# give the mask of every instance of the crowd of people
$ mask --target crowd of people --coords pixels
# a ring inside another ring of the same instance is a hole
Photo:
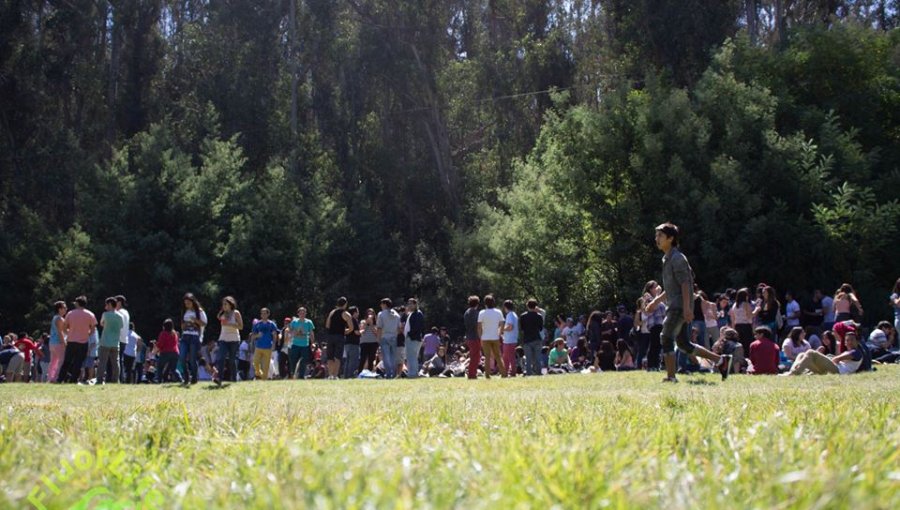
[[[320,324],[320,333],[303,305],[278,325],[266,307],[247,325],[234,297],[225,296],[215,316],[219,337],[205,335],[210,318],[194,294],[184,294],[180,317],[165,319],[155,337],[146,340],[135,332],[124,295],[107,298],[98,322],[84,295],[75,298],[71,311],[63,300],[55,303],[47,334],[6,334],[0,353],[3,380],[85,384],[170,382],[188,385],[207,379],[217,384],[254,379],[303,379],[456,377],[485,378],[644,370],[666,370],[666,382],[677,382],[676,373],[719,372],[723,379],[734,373],[798,375],[803,374],[845,374],[871,370],[874,364],[900,362],[900,278],[895,283],[889,299],[894,311],[893,323],[883,319],[866,335],[859,320],[865,312],[852,285],[843,283],[832,296],[816,289],[802,306],[791,290],[782,295],[764,282],[752,288],[728,289],[710,297],[693,282],[693,271],[678,247],[678,228],[666,223],[656,228],[656,245],[664,252],[662,285],[648,280],[634,306],[573,317],[558,315],[551,321],[535,299],[528,300],[522,308],[510,299],[499,303],[493,295],[470,296],[459,325],[464,333],[452,340],[449,327],[429,326],[415,297],[396,307],[390,298],[382,299],[377,309],[353,306],[342,296]]]

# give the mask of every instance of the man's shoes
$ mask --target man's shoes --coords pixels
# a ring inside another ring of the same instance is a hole
[[[662,380],[663,383],[678,383],[678,381],[676,377],[667,377]]]

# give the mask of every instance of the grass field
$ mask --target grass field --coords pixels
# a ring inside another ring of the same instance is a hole
[[[206,382],[188,389],[172,386],[120,386],[90,387],[0,384],[0,508],[67,508],[89,501],[162,508],[580,508],[900,508],[900,367],[886,367],[874,374],[793,378],[734,376],[723,384],[714,376],[682,376],[680,385],[661,385],[659,374],[602,374],[469,382],[465,380],[250,382],[215,389]]]

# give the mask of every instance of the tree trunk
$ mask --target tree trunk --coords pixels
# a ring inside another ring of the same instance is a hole
[[[296,4],[297,0],[290,0],[289,39],[290,48],[289,52],[291,75],[291,112],[290,123],[292,138],[292,145],[297,142],[298,130],[298,92],[297,90],[299,81],[296,45],[296,12],[297,8]],[[296,157],[292,157],[292,173],[296,173]]]
[[[114,144],[116,136],[116,110],[118,86],[118,75],[120,55],[120,41],[118,25],[115,21],[115,11],[111,1],[107,3],[107,14],[106,18],[107,30],[109,32],[110,58],[108,70],[108,85],[106,102],[107,104],[108,121],[107,128],[107,141],[110,147]]]
[[[745,0],[745,12],[747,25],[747,29],[751,44],[756,45],[758,41],[758,0]]]

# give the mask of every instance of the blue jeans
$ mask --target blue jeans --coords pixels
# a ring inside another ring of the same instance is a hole
[[[189,332],[183,334],[179,341],[179,362],[182,370],[181,377],[183,381],[197,382],[198,378],[198,366],[200,343],[199,334]]]
[[[423,342],[414,340],[406,339],[405,345],[407,362],[407,378],[417,378],[419,373],[419,364],[418,357]]]
[[[526,374],[530,376],[541,375],[541,358],[542,342],[538,340],[535,341],[524,343],[523,347],[526,363]]]
[[[693,331],[697,331],[696,343],[708,349],[710,347],[706,339],[707,331],[706,325],[704,320],[694,320],[691,324],[691,332],[687,338],[692,338],[691,335]]]
[[[344,353],[343,377],[346,379],[351,379],[355,377],[357,369],[359,365],[360,346],[355,344],[345,344],[344,349]]]
[[[161,383],[167,382],[170,374],[173,374],[176,381],[182,380],[182,378],[175,368],[178,361],[179,355],[173,352],[167,353],[160,353],[158,357],[159,370],[158,373],[158,382]]]
[[[218,349],[216,359],[216,365],[218,372],[219,380],[224,380],[226,357],[229,361],[228,367],[231,382],[236,382],[237,378],[237,355],[239,348],[240,342],[228,342],[220,340],[217,343]]]
[[[397,357],[397,342],[396,337],[392,335],[387,335],[393,338],[384,338],[380,341],[381,355],[383,367],[384,367],[385,377],[390,379],[396,377]]]
[[[310,361],[311,355],[311,349],[309,345],[303,346],[292,345],[290,349],[289,358],[289,377],[294,378],[305,379],[307,372],[307,367]]]

